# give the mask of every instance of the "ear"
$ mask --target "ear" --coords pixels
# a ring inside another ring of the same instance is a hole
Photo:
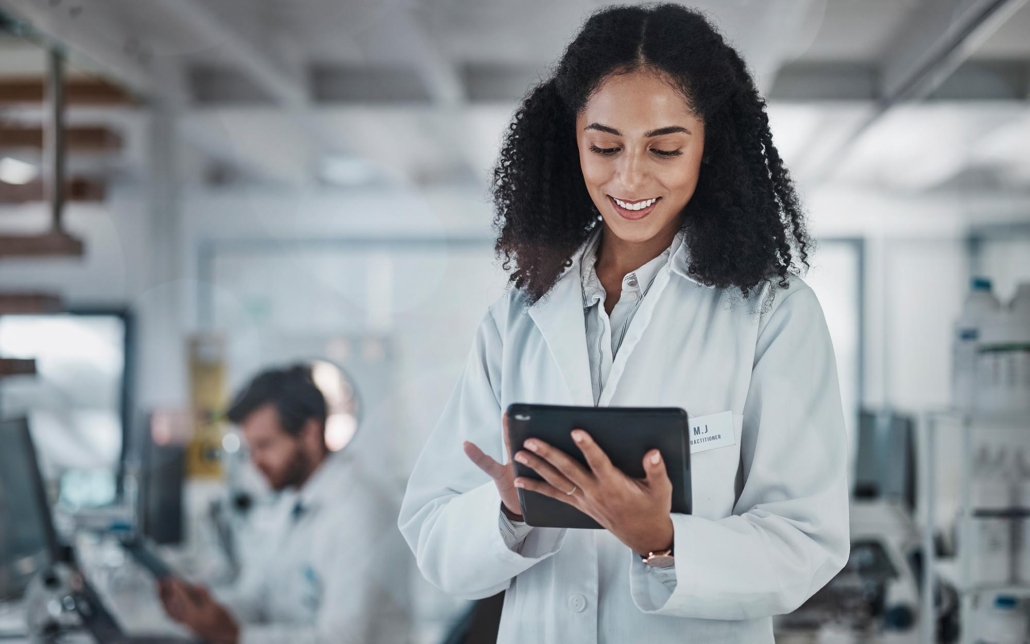
[[[300,434],[306,448],[310,450],[314,453],[319,453],[326,450],[323,427],[322,423],[314,418],[309,418],[305,423]]]

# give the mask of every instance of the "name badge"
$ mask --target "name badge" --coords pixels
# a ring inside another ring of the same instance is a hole
[[[689,419],[689,426],[688,430],[690,443],[690,452],[693,454],[736,444],[736,438],[732,411],[726,411],[718,413]]]

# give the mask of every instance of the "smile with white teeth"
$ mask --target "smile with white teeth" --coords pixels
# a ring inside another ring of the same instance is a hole
[[[622,208],[633,211],[646,209],[652,205],[658,200],[655,198],[637,202],[628,202],[612,197],[613,200]]]

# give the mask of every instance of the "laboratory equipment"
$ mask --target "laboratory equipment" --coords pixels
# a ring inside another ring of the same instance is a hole
[[[987,596],[973,615],[977,644],[1025,644],[1028,640],[1028,630],[1030,630],[1030,616],[1018,596],[1002,592],[994,596]]]
[[[992,285],[990,280],[982,277],[972,278],[971,290],[964,302],[962,312],[954,327],[953,350],[952,400],[955,407],[967,411],[973,407],[979,344],[983,326],[1001,310],[1001,304],[991,291]]]
[[[974,278],[973,288],[964,305],[962,313],[956,323],[953,344],[953,359],[952,398],[954,407],[966,413],[1000,416],[1030,412],[1030,284],[1020,284],[1013,300],[1004,308],[990,291],[991,282],[983,278]]]
[[[176,426],[191,423],[188,414],[159,410],[149,415],[146,431],[142,432],[140,443],[135,451],[138,467],[134,473],[138,486],[138,497],[136,509],[139,532],[159,545],[180,544],[184,537],[184,491],[186,467],[186,446],[176,438],[189,432]]]
[[[20,418],[0,422],[0,599],[8,600],[22,597],[31,579],[53,562],[56,555],[56,538],[50,516],[48,504],[27,420]]]
[[[1008,514],[1012,504],[1012,492],[1011,469],[1004,451],[990,449],[987,445],[982,445],[974,462],[972,474],[972,503],[973,515],[977,518],[973,535],[972,551],[977,562],[973,569],[973,583],[987,585],[992,584],[1001,585],[1009,582],[1013,565],[1013,537],[1012,522]]]
[[[25,596],[25,611],[30,639],[35,642],[48,641],[51,637],[71,629],[84,628],[99,642],[115,644],[186,644],[189,640],[170,637],[139,637],[126,635],[104,605],[99,596],[78,569],[72,549],[59,544],[27,422],[23,419],[0,421],[0,529],[3,533],[0,560],[8,570],[7,582]]]

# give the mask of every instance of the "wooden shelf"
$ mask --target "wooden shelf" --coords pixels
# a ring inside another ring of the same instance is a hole
[[[66,181],[65,198],[67,202],[102,202],[106,194],[106,183],[100,179],[81,177],[72,177]],[[47,200],[43,181],[37,179],[28,183],[20,185],[8,184],[0,182],[0,204],[16,204],[34,202],[42,202]]]
[[[77,126],[65,128],[65,139],[68,153],[112,153],[121,150],[123,143],[121,135],[106,126]],[[0,148],[11,149],[29,149],[39,151],[43,151],[46,136],[43,127],[39,126],[20,127],[0,126]]]
[[[0,235],[0,259],[11,257],[51,257],[55,256],[74,257],[81,257],[84,253],[84,246],[82,241],[62,231],[52,231],[40,235],[26,236]]]
[[[36,363],[35,359],[0,358],[0,378],[29,375],[35,375],[36,371]]]
[[[63,310],[63,306],[60,296],[44,293],[0,293],[0,315],[57,313]]]
[[[137,100],[119,87],[98,79],[73,77],[65,79],[64,86],[66,100],[69,106],[133,106],[138,104]],[[45,79],[37,77],[24,77],[22,78],[8,78],[0,81],[0,104],[9,105],[27,104],[34,105],[41,105],[45,98]]]

